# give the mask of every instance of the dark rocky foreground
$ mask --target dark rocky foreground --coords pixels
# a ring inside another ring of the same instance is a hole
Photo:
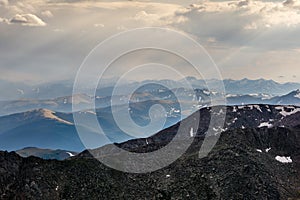
[[[229,108],[226,126],[227,131],[223,132],[217,144],[207,157],[199,159],[198,155],[211,114],[210,109],[204,109],[200,111],[199,127],[193,143],[186,153],[174,163],[163,169],[148,174],[133,174],[117,171],[107,167],[92,157],[87,150],[82,153],[65,161],[49,160],[43,160],[35,157],[23,158],[15,153],[0,152],[0,199],[273,199],[300,199],[300,123],[299,113],[292,114],[296,108],[284,108],[263,107],[257,108],[251,107]],[[179,123],[147,139],[132,140],[118,145],[120,147],[129,151],[142,153],[156,150],[166,145],[174,137],[180,124]],[[193,121],[199,112],[184,120],[187,126],[185,132],[189,138],[189,128],[193,126]],[[291,157],[292,163],[282,163],[274,158],[277,156]],[[100,152],[104,149],[116,155],[118,152],[109,151],[112,145],[107,146],[91,151],[95,153]],[[273,124],[269,127],[258,127],[261,123],[266,121]],[[177,141],[179,145],[185,142],[185,136]]]
[[[188,150],[186,154],[170,166],[155,172],[146,174],[129,174],[110,169],[84,153],[77,157],[63,161],[50,160],[46,161],[35,157],[22,158],[15,153],[0,152],[0,187],[1,199],[300,199],[300,127],[292,128],[254,129],[240,129],[223,133],[218,143],[208,157],[202,159],[198,159],[198,152],[201,142],[201,137],[197,138],[193,146]],[[293,163],[281,163],[274,159],[278,155],[291,156]],[[268,148],[272,148],[268,153],[264,150]],[[256,150],[262,148],[262,153]]]

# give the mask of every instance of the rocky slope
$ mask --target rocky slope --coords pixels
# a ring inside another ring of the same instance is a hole
[[[227,118],[239,115],[240,121],[237,125],[227,125],[228,130],[223,132],[217,144],[207,157],[199,159],[198,155],[199,149],[203,141],[203,132],[212,109],[201,109],[200,127],[192,145],[182,157],[169,166],[155,172],[144,174],[130,174],[110,169],[95,159],[86,151],[65,161],[45,160],[33,157],[22,158],[15,153],[0,152],[0,199],[300,199],[300,126],[297,108],[264,107],[243,106],[245,107],[230,107],[230,112]],[[133,140],[117,145],[124,149],[135,152],[147,152],[155,150],[167,144],[176,133],[179,124],[177,124],[147,139],[148,144],[142,139]],[[249,113],[252,113],[252,117],[271,121],[273,126],[260,126],[259,122],[252,120],[248,127],[240,127],[249,118]],[[293,118],[293,120],[287,120],[289,124],[284,124],[284,116]],[[194,115],[184,120],[192,121]],[[102,148],[111,148],[110,144]]]

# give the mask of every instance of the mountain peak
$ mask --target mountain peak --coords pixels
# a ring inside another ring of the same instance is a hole
[[[289,94],[287,95],[292,96],[300,98],[300,89],[296,89],[298,90],[295,90],[289,93]]]
[[[300,89],[296,89],[298,90],[294,91],[295,95],[294,93],[294,97],[299,98],[300,100]]]
[[[54,111],[47,109],[36,109],[38,110],[34,110],[31,112],[35,112],[40,116],[41,116],[45,118],[54,120],[68,125],[72,125],[74,124],[70,122],[60,118],[57,116],[56,116]]]

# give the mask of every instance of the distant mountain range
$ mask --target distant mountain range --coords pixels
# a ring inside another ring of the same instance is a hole
[[[62,113],[56,112],[46,109],[38,109],[30,111],[0,117],[0,149],[5,150],[16,150],[28,147],[34,147],[50,149],[65,149],[71,151],[79,152],[86,148],[82,144],[75,127],[73,117],[73,113]],[[87,124],[79,124],[79,126],[84,133],[89,135],[95,143],[94,147],[102,146],[108,143],[125,141],[133,138],[133,136],[129,136],[120,129],[114,120],[111,108],[107,107],[108,108],[97,109],[97,113],[87,110],[78,112],[78,116],[83,116],[89,119],[92,117],[96,116],[103,130],[109,139],[108,141],[102,133],[98,133],[89,122],[87,119]],[[155,104],[163,105],[167,111],[167,119],[165,123],[164,128],[168,127],[182,119],[180,112],[175,109],[178,105],[168,101],[147,101],[145,102],[132,104],[130,113],[133,120],[138,124],[142,126],[148,124],[150,121],[148,111],[151,106]],[[127,104],[118,106],[116,115],[120,115],[128,111]],[[155,133],[153,130],[145,130],[145,134],[151,135]]]
[[[27,157],[33,156],[48,160],[53,160],[51,159],[60,160],[64,160],[71,157],[75,156],[79,153],[70,151],[62,150],[57,150],[45,149],[41,149],[33,147],[29,147],[19,150],[17,150],[16,153],[21,156],[26,158]]]
[[[114,119],[111,103],[112,99],[118,102],[114,107],[114,115],[121,115],[129,111],[130,115],[134,122],[141,126],[145,126],[150,122],[149,109],[156,104],[162,105],[166,112],[166,116],[160,116],[162,120],[166,119],[163,129],[173,125],[200,109],[204,110],[211,106],[211,98],[218,99],[221,95],[213,91],[208,91],[203,85],[203,80],[198,80],[192,77],[188,77],[189,82],[197,89],[191,90],[180,87],[183,80],[175,81],[170,80],[152,81],[144,81],[141,87],[132,94],[126,94],[130,87],[136,87],[135,83],[124,83],[124,93],[111,96],[113,88],[107,80],[106,87],[98,89],[98,95],[93,97],[86,94],[77,94],[73,96],[58,97],[51,99],[38,99],[39,97],[33,95],[31,99],[25,99],[10,101],[0,101],[0,150],[18,150],[29,147],[54,150],[59,149],[71,152],[80,152],[86,148],[82,143],[74,124],[72,106],[72,102],[78,109],[74,111],[81,116],[89,118],[96,116],[108,139],[102,133],[98,133],[91,124],[80,124],[79,128],[93,139],[91,147],[96,148],[110,143],[121,142],[142,137],[138,135],[134,137],[125,133],[119,128]],[[297,121],[298,106],[300,106],[300,95],[299,84],[295,83],[280,84],[275,82],[261,79],[253,81],[253,80],[244,79],[239,81],[227,80],[223,81],[227,90],[226,99],[229,113],[225,127],[216,127],[216,129],[224,131],[228,129],[248,127],[255,128],[259,127],[288,126]],[[25,149],[22,155],[34,155],[45,158],[50,157],[58,152],[36,151]],[[145,130],[143,134],[150,136],[159,130]],[[91,110],[91,104],[95,99],[96,110]],[[287,90],[290,91],[283,95],[274,95]],[[60,83],[70,89],[72,84]],[[170,85],[171,90],[159,84]],[[295,110],[292,117],[288,114],[291,110]],[[52,91],[58,85],[49,87]],[[40,93],[40,90],[28,90]],[[63,158],[67,152],[62,152]],[[9,87],[9,83],[4,85]],[[25,89],[22,94],[26,94]]]
[[[88,110],[92,108],[92,104],[95,100],[95,105],[96,109],[106,108],[111,106],[111,102],[112,98],[118,101],[118,104],[113,104],[120,106],[125,105],[129,102],[133,104],[136,103],[142,104],[150,101],[157,100],[168,101],[172,104],[180,104],[184,107],[181,109],[187,113],[185,116],[187,116],[198,109],[204,106],[210,106],[211,98],[218,99],[221,95],[215,92],[202,89],[189,90],[184,88],[175,88],[171,90],[157,85],[155,87],[148,85],[133,94],[109,96],[97,96],[93,97],[86,94],[77,94],[73,96],[57,97],[59,98],[42,100],[32,99],[25,99],[10,101],[0,101],[0,116],[23,112],[36,109],[47,109],[59,112],[73,112],[72,107],[72,100],[74,105],[76,105],[76,111]],[[258,104],[300,105],[300,90],[298,89],[281,96],[274,96],[269,94],[257,93],[242,95],[228,93],[226,96],[227,101],[227,105]],[[177,105],[176,109],[179,109]]]
[[[300,90],[298,89],[296,90],[291,92],[285,95],[272,97],[264,94],[258,94],[238,95],[227,95],[227,101],[228,105],[232,105],[251,104],[262,104],[281,105],[300,105]]]
[[[71,96],[73,89],[73,81],[63,81],[52,83],[47,83],[32,85],[27,85],[23,83],[12,83],[4,80],[0,80],[1,101],[27,99],[54,99],[58,97],[67,96]],[[267,94],[273,96],[283,95],[300,88],[300,83],[285,83],[281,84],[272,80],[267,80],[263,79],[253,80],[246,79],[238,80],[225,79],[224,82],[226,93],[231,94],[245,95],[253,93],[254,94]],[[118,95],[129,95],[125,92],[133,88],[138,84],[143,85],[154,82],[158,84],[163,84],[171,88],[178,88],[182,87],[182,83],[187,80],[195,89],[206,89],[206,81],[192,77],[187,77],[186,79],[177,81],[171,80],[152,80],[140,82],[130,82],[130,81],[123,83],[121,87],[125,89]],[[103,83],[98,89],[96,93],[97,96],[111,96],[114,86],[115,79],[108,79],[103,81]],[[86,93],[90,94],[92,91],[88,89],[90,84],[88,82],[84,89],[87,89]],[[213,85],[214,85],[215,80],[205,80]]]
[[[85,149],[85,146],[82,144],[75,127],[72,114],[64,113],[58,113],[48,110],[38,110],[6,116],[0,118],[0,149],[12,151],[21,149],[27,147],[35,147],[45,149],[63,149],[69,151],[79,152]],[[218,115],[218,112],[224,112],[227,108],[227,115],[224,127],[214,127],[214,130],[217,132],[240,128],[279,127],[287,127],[296,126],[299,121],[300,108],[296,106],[260,105],[242,105],[238,106],[230,106],[226,107],[220,106],[223,111],[219,111],[215,113],[211,113],[209,107],[200,109],[200,113],[203,121],[200,121],[199,135],[204,134],[206,129],[205,125],[210,119],[210,115]],[[90,145],[94,148],[110,143],[126,141],[134,138],[123,132],[115,123],[113,117],[109,115],[110,110],[100,109],[96,113],[88,112],[81,112],[78,114],[88,116],[97,115],[98,120],[109,140],[95,130],[88,124],[79,124],[83,132],[92,138]],[[140,107],[136,106],[136,115],[133,114],[133,118],[139,123],[147,123],[149,117],[143,116],[144,112],[138,113]],[[170,117],[169,120],[174,119],[174,121],[169,121],[170,124],[166,125],[165,129],[180,120],[180,114],[176,117]],[[119,112],[125,112],[120,108]],[[165,137],[173,137],[171,134]],[[149,131],[149,136],[153,134]],[[143,108],[139,111],[143,111],[144,107]],[[136,137],[139,138],[138,134]]]

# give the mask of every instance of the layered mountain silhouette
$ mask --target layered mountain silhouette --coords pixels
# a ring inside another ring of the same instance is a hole
[[[82,143],[80,137],[77,132],[75,127],[72,113],[56,113],[52,111],[44,109],[40,109],[22,113],[0,117],[0,149],[10,151],[22,149],[28,147],[36,147],[46,149],[61,149],[71,151],[80,152],[86,148]],[[202,124],[207,124],[211,115],[218,115],[218,112],[227,112],[226,120],[223,127],[214,127],[216,132],[230,129],[243,128],[273,127],[274,126],[295,126],[294,123],[298,123],[297,118],[300,108],[296,106],[253,105],[242,105],[238,106],[219,106],[223,110],[216,112],[214,108],[212,114],[209,107],[200,110],[201,115],[205,120]],[[89,135],[92,139],[92,143],[90,148],[96,148],[110,143],[126,141],[135,138],[121,130],[116,123],[113,116],[108,113],[112,112],[107,108],[96,113],[90,112],[81,112],[78,114],[88,118],[96,116],[105,133],[109,140],[102,134],[100,134],[88,124],[78,124],[84,134]],[[139,104],[135,105],[132,116],[136,123],[143,125],[147,124],[150,119],[147,111],[154,103],[150,101],[146,108],[144,103],[139,108]],[[166,128],[180,120],[180,113],[173,112],[175,116],[171,115],[166,123]],[[119,107],[121,108],[117,111],[121,113],[128,109],[127,107]],[[170,112],[172,109],[172,104],[168,104]],[[205,125],[199,126],[204,130]],[[149,136],[152,135],[149,129]],[[297,119],[292,120],[293,117]],[[139,138],[138,134],[136,137]]]
[[[118,155],[119,152],[109,151],[111,144],[91,151],[85,151],[64,161],[48,160],[43,160],[35,157],[23,158],[13,152],[0,152],[0,192],[3,199],[86,199],[193,199],[300,199],[300,128],[299,107],[293,106],[251,105],[243,106],[234,106],[209,108],[204,108],[178,123],[148,138],[135,139],[116,145],[125,150],[138,153],[150,152],[161,148],[170,142],[176,134],[181,123],[191,123],[196,116],[200,116],[199,127],[195,132],[193,143],[183,156],[171,165],[157,171],[145,174],[133,174],[117,171],[102,164],[90,154],[104,151],[111,153],[103,156]],[[227,109],[228,113],[226,117],[225,127],[221,130],[216,127],[216,133],[207,137],[213,138],[220,134],[220,138],[217,144],[207,157],[199,158],[199,151],[204,139],[211,115],[217,115]],[[189,125],[184,136],[178,139],[178,145],[183,144],[190,135]]]
[[[54,99],[58,97],[71,96],[73,89],[73,80],[68,80],[51,83],[45,83],[32,86],[27,84],[11,82],[3,80],[0,80],[0,89],[2,93],[0,100],[5,101],[9,100],[30,99],[40,100],[45,99]],[[279,83],[272,80],[259,79],[257,80],[244,79],[236,80],[227,79],[223,80],[226,92],[230,94],[246,95],[252,93],[269,94],[273,96],[280,96],[288,93],[289,92],[300,88],[300,83]],[[147,85],[151,82],[156,84],[165,85],[172,89],[182,87],[183,83],[188,82],[193,88],[202,89],[207,89],[207,83],[214,85],[217,81],[213,79],[206,80],[198,79],[194,77],[187,77],[182,80],[177,81],[171,80],[151,80],[139,82],[131,81],[124,82],[121,86],[121,93],[116,95],[126,95],[128,90],[129,91],[139,85]],[[101,97],[110,96],[112,95],[117,78],[102,80],[102,85],[97,90],[96,95]],[[86,88],[84,88],[88,93],[93,91]],[[89,86],[88,80],[86,83]]]

